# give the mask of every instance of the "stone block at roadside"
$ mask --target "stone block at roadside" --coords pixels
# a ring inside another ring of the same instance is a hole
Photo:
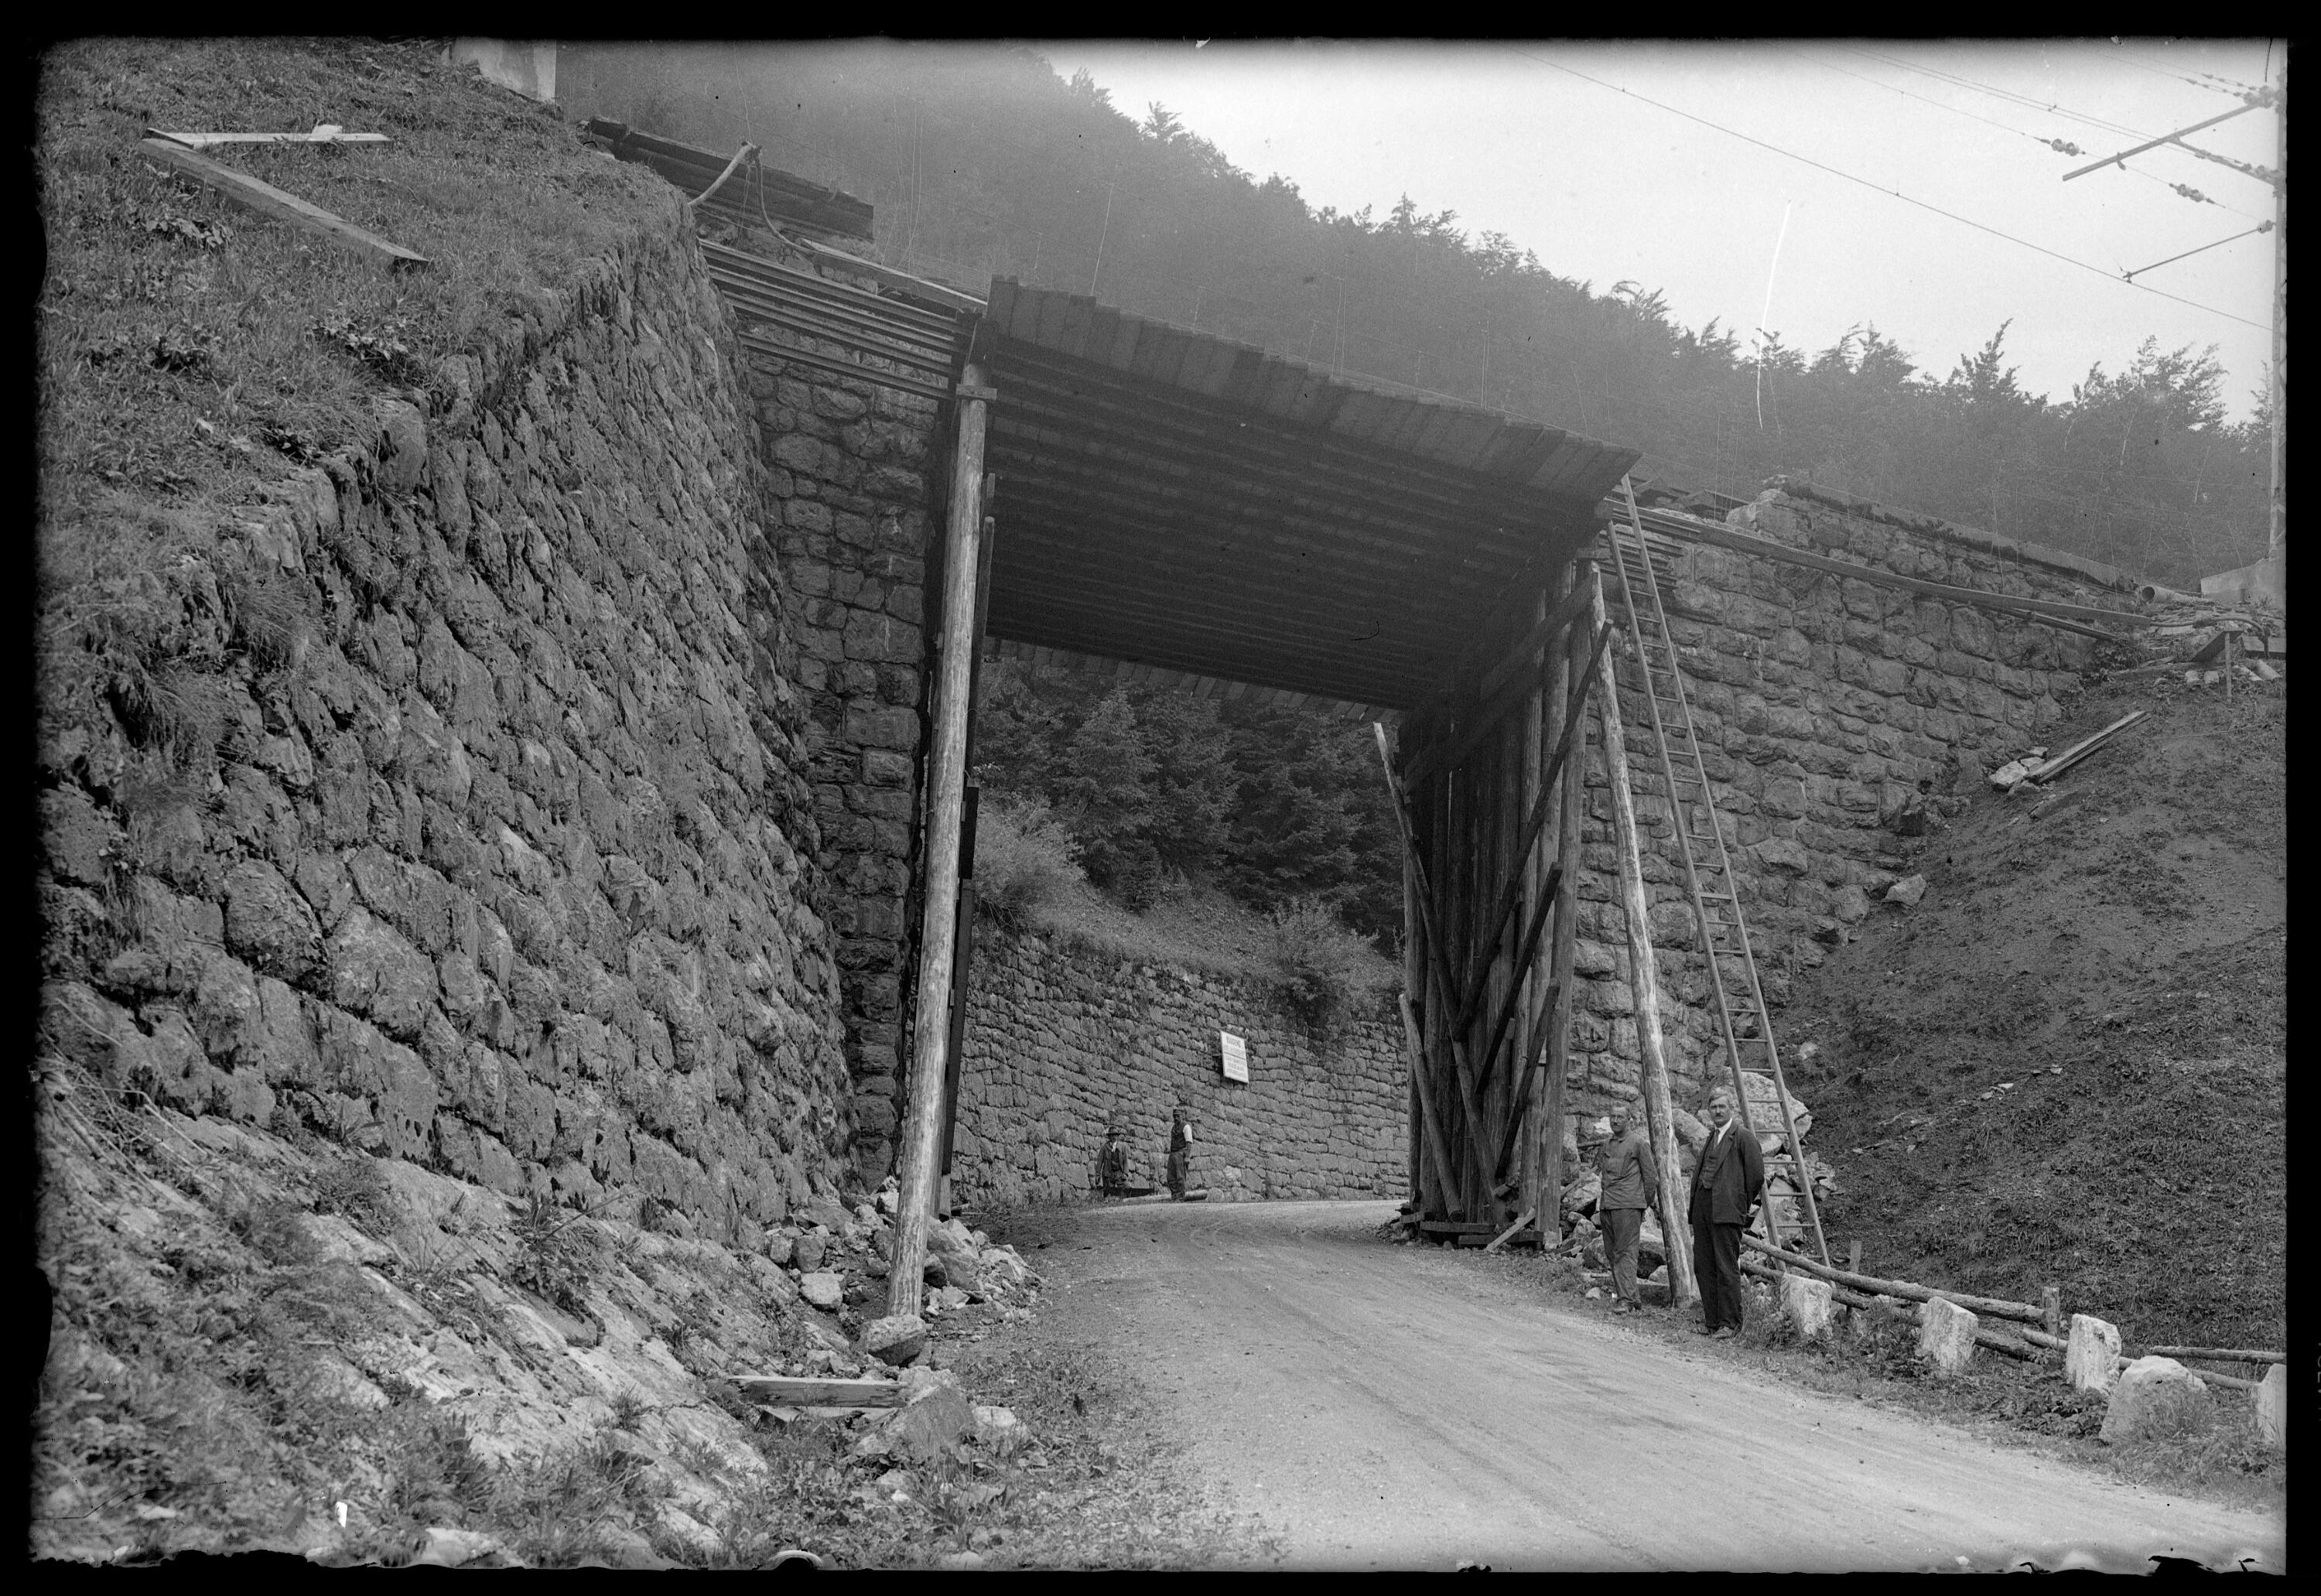
[[[2255,1421],[2260,1438],[2269,1446],[2285,1448],[2287,1420],[2287,1365],[2277,1363],[2271,1366],[2253,1396]]]
[[[2108,1392],[2113,1385],[2119,1359],[2120,1339],[2117,1328],[2107,1322],[2089,1315],[2072,1315],[2065,1352],[2065,1377],[2074,1391],[2080,1392]]]
[[[1978,1316],[1943,1299],[1934,1298],[1921,1306],[1917,1353],[1940,1376],[1964,1373],[1974,1354]]]
[[[1833,1286],[1828,1282],[1792,1272],[1781,1281],[1779,1290],[1780,1300],[1801,1340],[1817,1340],[1829,1332],[1833,1325],[1835,1308]]]

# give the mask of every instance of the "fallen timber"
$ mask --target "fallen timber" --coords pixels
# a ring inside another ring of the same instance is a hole
[[[1743,1235],[1744,1245],[1789,1266],[1826,1281],[1875,1295],[1893,1296],[1919,1303],[1938,1297],[1980,1316],[2002,1318],[2037,1326],[2045,1323],[2044,1309],[2033,1305],[1982,1297],[1958,1291],[1861,1275],[1770,1246],[1754,1236]]]
[[[2024,1362],[2037,1361],[2046,1351],[2060,1350],[2060,1345],[2045,1345],[2054,1339],[2028,1331],[2016,1337],[1978,1325],[1974,1337],[1976,1344]],[[1888,1313],[1905,1323],[1918,1323],[1920,1308],[1916,1302],[1902,1303],[1880,1300],[1834,1284],[1833,1296],[1835,1300],[1859,1311]],[[1782,1277],[1781,1272],[1748,1257],[1742,1261],[1743,1272],[1777,1283]]]

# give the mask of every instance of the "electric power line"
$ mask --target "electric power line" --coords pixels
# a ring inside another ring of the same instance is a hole
[[[1968,217],[1725,125],[1515,47],[1506,46],[1511,52],[1750,143],[1977,230],[2121,284],[2261,330],[2268,330],[2270,325],[2132,280],[2100,267]]]
[[[1843,44],[1833,44],[1833,47],[1989,96],[2074,121],[2108,132],[2139,139],[2152,136],[2138,130],[2070,110],[2058,103],[2044,103],[2016,91],[1993,87],[1957,74]]]

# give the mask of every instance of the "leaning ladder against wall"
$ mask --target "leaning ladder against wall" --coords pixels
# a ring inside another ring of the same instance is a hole
[[[1772,1087],[1787,1151],[1768,1160],[1768,1181],[1785,1174],[1797,1195],[1801,1212],[1791,1216],[1770,1190],[1759,1218],[1768,1241],[1789,1249],[1807,1238],[1823,1264],[1829,1256],[1732,864],[1725,825],[1718,816],[1631,485],[1623,478],[1626,525],[1616,519],[1605,527],[1629,635],[1643,670],[1644,693],[1674,834],[1708,971],[1711,997],[1744,1132],[1757,1134],[1750,1115],[1749,1075],[1768,1078]],[[1681,768],[1671,758],[1671,739],[1685,761]],[[1697,859],[1694,843],[1710,844]]]

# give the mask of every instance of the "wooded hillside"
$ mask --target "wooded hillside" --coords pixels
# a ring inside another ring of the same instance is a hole
[[[1075,292],[1340,369],[1482,403],[1646,451],[1645,474],[1746,497],[1777,472],[2113,562],[2173,587],[2262,558],[2265,544],[2269,423],[2228,421],[2221,370],[2209,351],[2145,344],[2121,371],[2094,366],[2069,395],[2026,394],[2007,360],[2007,324],[1975,351],[1910,350],[1876,327],[1873,306],[1835,346],[1816,351],[1772,342],[1759,359],[1734,329],[1679,326],[1652,284],[1625,280],[1604,288],[1556,275],[1554,240],[1513,240],[1406,196],[1384,216],[1309,207],[1290,180],[1243,172],[1162,107],[1126,114],[1087,79],[1066,83],[1036,54],[890,45],[853,48],[580,47],[566,78],[597,108],[717,146],[760,141],[772,161],[874,202],[881,256],[979,291],[994,274]]]
[[[1405,198],[1384,216],[1309,206],[1289,179],[1244,173],[1161,106],[1132,118],[1085,78],[1067,83],[1036,53],[893,45],[810,47],[566,46],[560,83],[569,108],[600,113],[716,148],[760,142],[769,161],[873,202],[880,258],[979,293],[996,274],[1070,291],[1343,370],[1460,397],[1645,450],[1641,475],[1746,497],[1777,472],[2107,561],[2175,587],[2262,557],[2266,541],[2267,424],[2227,421],[2220,368],[2209,351],[2145,345],[2122,372],[2093,368],[2067,397],[2025,393],[2007,360],[2006,324],[1973,352],[1912,351],[1863,321],[1831,349],[1750,348],[1730,329],[1679,325],[1650,284],[1593,285],[1556,275],[1554,240],[1517,241]],[[1210,880],[1260,908],[1293,896],[1324,899],[1363,932],[1388,932],[1400,922],[1398,864],[1366,727],[1115,687],[1096,677],[1009,668],[988,681],[981,724],[982,777],[991,790],[1044,801],[1077,840],[1090,879],[1133,906],[1171,869]]]

